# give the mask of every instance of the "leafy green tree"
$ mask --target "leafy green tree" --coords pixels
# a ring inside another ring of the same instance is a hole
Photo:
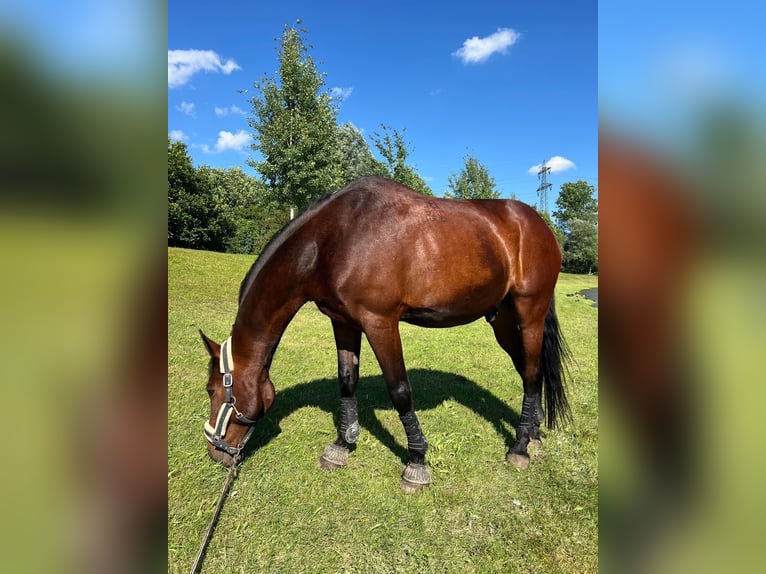
[[[237,226],[236,232],[230,243],[231,252],[255,254],[260,253],[273,235],[289,222],[289,209],[280,206],[270,200],[268,192],[259,195],[255,203],[243,210]]]
[[[172,142],[168,138],[168,245],[172,246],[219,251],[223,251],[228,237],[233,233],[232,222],[227,218],[217,202],[210,182],[199,177],[188,154],[186,146],[183,142]]]
[[[500,192],[496,189],[495,180],[490,175],[487,169],[479,160],[469,154],[465,158],[463,167],[459,174],[453,174],[448,179],[448,189],[445,193],[445,197],[451,198],[470,199],[495,199],[500,197]]]
[[[538,214],[543,219],[554,234],[558,242],[562,249],[565,241],[564,235],[560,228],[554,223],[549,213],[541,210],[534,206],[533,207]]]
[[[271,231],[276,224],[272,225],[271,219],[277,216],[268,204],[270,199],[263,183],[247,174],[239,167],[225,169],[202,166],[197,171],[198,176],[212,189],[214,202],[221,216],[229,220],[232,230],[226,241],[225,248],[227,252],[240,253],[253,253],[260,243],[260,236],[264,229]],[[286,217],[277,228],[286,222]]]
[[[167,173],[168,183],[168,245],[173,246],[180,246],[183,242],[184,231],[189,225],[193,215],[187,212],[187,201],[189,193],[187,190],[192,190],[197,186],[196,173],[191,159],[188,154],[186,146],[182,141],[172,142],[168,137],[168,169]]]
[[[374,145],[384,160],[382,165],[385,170],[384,175],[407,186],[416,191],[425,195],[433,196],[433,192],[425,182],[417,173],[413,166],[408,165],[406,161],[410,154],[410,146],[403,137],[406,130],[399,131],[389,126],[381,124],[382,134],[376,131],[371,138]]]
[[[273,198],[281,206],[302,209],[317,197],[340,186],[343,174],[340,147],[338,143],[337,108],[332,97],[323,91],[325,74],[318,71],[304,41],[305,29],[298,29],[286,25],[280,41],[278,78],[266,76],[254,84],[261,96],[250,99],[253,114],[248,123],[255,133],[252,150],[259,153],[263,160],[247,160],[261,176]]]
[[[365,176],[376,175],[387,176],[386,166],[379,161],[375,159],[361,131],[350,122],[339,126],[339,143],[342,157],[343,175],[343,185]]]
[[[593,186],[582,180],[575,181],[562,184],[560,193],[556,201],[556,208],[554,216],[564,236],[563,249],[563,269],[568,272],[577,273],[590,273],[598,270],[598,204]]]
[[[575,182],[569,182],[562,184],[560,192],[555,204],[556,208],[552,214],[565,234],[569,233],[571,223],[580,220],[596,225],[597,221],[598,207],[594,187],[582,179]]]
[[[584,220],[576,220],[571,223],[563,248],[563,259],[562,266],[565,271],[573,273],[591,273],[598,272],[598,239],[596,226]]]

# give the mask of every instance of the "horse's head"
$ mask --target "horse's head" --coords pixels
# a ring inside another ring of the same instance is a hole
[[[206,389],[211,401],[210,419],[205,423],[204,432],[207,442],[208,454],[212,459],[229,467],[241,459],[241,452],[253,431],[255,423],[268,411],[274,401],[274,388],[265,370],[248,368],[250,361],[233,353],[230,337],[220,345],[200,331],[201,338],[210,356],[208,379]]]

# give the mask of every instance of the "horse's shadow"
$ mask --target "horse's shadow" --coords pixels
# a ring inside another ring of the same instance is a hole
[[[432,409],[451,399],[459,403],[487,420],[504,439],[506,445],[513,445],[514,435],[509,429],[515,429],[519,421],[519,414],[490,392],[472,381],[456,374],[424,369],[414,369],[408,372],[413,388],[413,400],[416,412]],[[299,409],[305,407],[318,407],[332,415],[337,429],[340,400],[338,379],[324,378],[301,384],[277,392],[273,407],[259,423],[245,449],[245,457],[266,445],[281,433],[280,422]],[[406,463],[408,459],[407,449],[383,426],[375,413],[375,409],[393,409],[382,376],[360,377],[357,389],[359,420],[360,426],[372,435]]]

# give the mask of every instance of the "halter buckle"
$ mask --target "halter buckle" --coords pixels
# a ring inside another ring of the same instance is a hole
[[[223,376],[223,387],[226,388],[231,388],[233,384],[233,378],[231,373],[225,373]]]

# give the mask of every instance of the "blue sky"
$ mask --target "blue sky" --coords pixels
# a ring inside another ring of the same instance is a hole
[[[301,19],[313,57],[320,71],[326,73],[326,88],[340,95],[339,122],[351,122],[369,136],[383,123],[402,130],[414,149],[409,159],[438,196],[445,192],[449,175],[459,172],[468,153],[484,163],[505,197],[513,193],[527,203],[537,203],[538,177],[529,170],[544,160],[551,160],[549,205],[552,209],[561,183],[583,179],[597,186],[597,5],[595,1],[478,1],[463,3],[385,1],[381,2],[211,2],[170,0],[168,8],[168,134],[185,142],[195,165],[239,166],[254,175],[245,162],[251,156],[248,121],[254,80],[277,72],[277,41],[285,24]]]
[[[599,76],[599,102],[602,122],[631,132],[646,140],[671,147],[688,143],[688,138],[695,137],[693,126],[712,107],[723,104],[763,114],[766,91],[763,57],[766,53],[763,26],[766,21],[766,3],[753,1],[715,2],[709,0],[674,2],[651,0],[635,3],[612,0],[602,0],[598,6]]]

